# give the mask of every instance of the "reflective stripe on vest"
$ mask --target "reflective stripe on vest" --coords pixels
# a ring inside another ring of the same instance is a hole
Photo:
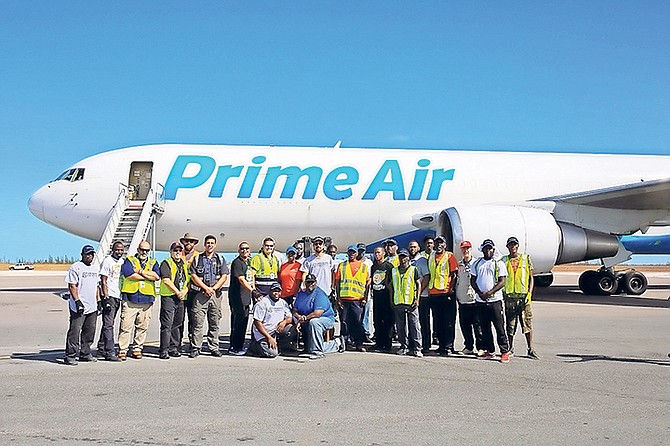
[[[512,266],[511,258],[507,255],[502,259],[506,266],[507,272],[507,276],[504,289],[503,290],[505,294],[526,294],[529,292],[530,278],[530,267],[529,256],[526,254],[520,254],[518,266],[515,272]]]
[[[430,279],[428,289],[447,290],[449,286],[450,277],[449,264],[448,260],[451,253],[445,252],[438,263],[436,264],[435,252],[432,252],[428,261],[429,265]]]
[[[364,296],[368,273],[368,267],[365,263],[361,262],[361,266],[355,275],[352,275],[349,261],[344,261],[339,265],[340,271],[340,298],[352,300],[361,300]]]
[[[385,260],[390,263],[395,267],[398,267],[399,265],[399,256],[397,255],[393,256],[387,256]]]
[[[405,273],[400,273],[399,268],[393,268],[392,272],[392,276],[394,291],[394,304],[397,305],[404,304],[409,305],[413,304],[417,296],[417,290],[415,278],[416,267],[412,266],[409,266]]]
[[[156,294],[154,282],[146,280],[136,280],[125,277],[121,274],[121,292],[131,295],[138,292],[144,295],[154,297]],[[141,262],[134,256],[128,256],[127,259],[133,265],[134,269],[142,269],[145,271],[151,271],[156,263],[156,259],[149,258],[145,264],[144,268],[141,268]]]
[[[160,296],[170,296],[175,295],[174,291],[165,284],[163,280],[161,280],[160,287]],[[188,272],[188,266],[187,262],[182,262],[182,266],[184,273],[184,282],[182,287],[179,291],[186,289],[190,280],[190,276]],[[171,257],[166,259],[170,267],[171,273],[171,279],[174,285],[176,275],[178,266]]]

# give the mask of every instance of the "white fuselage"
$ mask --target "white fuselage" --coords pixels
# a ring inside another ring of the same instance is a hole
[[[235,250],[241,240],[248,240],[255,250],[265,236],[275,237],[279,247],[288,246],[297,238],[307,235],[329,235],[340,247],[360,241],[371,242],[413,230],[412,215],[424,213],[435,213],[450,206],[516,202],[664,178],[670,173],[670,157],[658,156],[459,151],[443,150],[372,149],[202,145],[174,145],[131,146],[86,158],[71,168],[84,168],[83,180],[75,181],[55,180],[35,192],[29,204],[32,213],[48,223],[85,238],[99,241],[122,184],[128,184],[131,162],[152,162],[151,183],[155,190],[162,190],[165,212],[157,219],[156,246],[162,251],[187,231],[203,236],[210,233],[219,238],[218,250]]]

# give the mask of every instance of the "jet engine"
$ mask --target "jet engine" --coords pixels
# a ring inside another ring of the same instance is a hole
[[[570,224],[556,221],[551,213],[544,210],[510,205],[484,205],[468,207],[454,207],[443,210],[438,217],[438,232],[446,238],[449,249],[459,255],[458,247],[461,241],[469,240],[476,249],[484,239],[490,238],[494,241],[497,251],[501,255],[507,254],[505,243],[508,237],[513,236],[518,238],[521,251],[529,253],[533,259],[535,273],[549,273],[554,265],[594,259],[611,257],[617,254],[620,245],[617,236],[592,231]]]

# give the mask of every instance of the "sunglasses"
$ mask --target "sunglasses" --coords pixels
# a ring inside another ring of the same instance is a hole
[[[174,252],[182,252],[182,248],[175,248],[171,250]]]
[[[265,244],[264,247],[268,248],[272,248],[276,245],[271,245]]]
[[[240,247],[239,250],[241,251],[245,251],[250,250],[250,247]]]
[[[138,252],[143,253],[149,253],[150,251],[150,249],[138,249]]]

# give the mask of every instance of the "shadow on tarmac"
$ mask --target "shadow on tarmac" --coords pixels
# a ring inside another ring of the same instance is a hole
[[[544,302],[552,302],[601,305],[624,306],[646,307],[655,308],[670,308],[670,300],[657,298],[647,298],[640,296],[627,296],[623,295],[603,296],[585,295],[576,287],[568,285],[553,285],[548,288],[536,288],[533,297],[533,301]],[[668,286],[651,286],[648,288],[656,290],[668,290]]]
[[[615,357],[600,355],[588,355],[566,354],[557,354],[558,357],[566,359],[565,362],[572,363],[585,362],[598,361],[617,362],[632,363],[647,364],[670,367],[670,359],[656,359],[634,358]]]

